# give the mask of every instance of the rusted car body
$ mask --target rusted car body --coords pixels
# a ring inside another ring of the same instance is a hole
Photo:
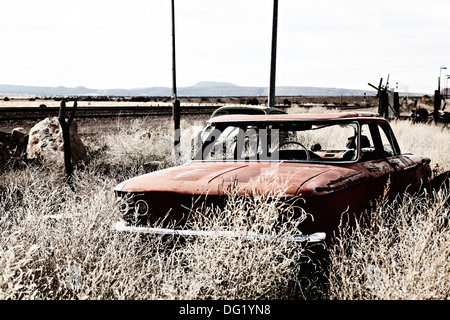
[[[388,183],[390,196],[403,192],[415,192],[421,189],[431,176],[428,158],[409,154],[402,154],[390,125],[384,118],[372,113],[343,112],[343,113],[297,114],[234,115],[219,116],[209,120],[198,145],[198,150],[192,162],[183,165],[146,174],[120,183],[114,190],[118,200],[133,196],[123,208],[121,230],[131,230],[136,227],[152,231],[165,229],[151,229],[152,224],[166,216],[172,221],[183,222],[192,206],[193,199],[205,196],[213,203],[219,204],[227,188],[234,186],[241,193],[261,192],[266,193],[282,187],[283,197],[287,200],[298,199],[295,205],[303,208],[310,216],[300,226],[301,235],[308,235],[323,232],[329,241],[341,222],[342,217],[357,215],[367,208],[383,194]],[[140,216],[137,226],[131,226],[131,216]]]

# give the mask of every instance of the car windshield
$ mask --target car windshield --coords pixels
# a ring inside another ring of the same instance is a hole
[[[304,121],[280,121],[271,123],[265,122],[225,123],[214,123],[206,128],[201,134],[194,159],[198,161],[278,161],[311,162],[353,162],[358,158],[357,150],[358,140],[358,124],[354,121]]]

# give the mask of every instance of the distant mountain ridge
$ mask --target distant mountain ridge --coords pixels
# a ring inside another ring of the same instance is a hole
[[[193,87],[238,87],[238,86],[229,82],[224,82],[206,81],[201,81],[192,86]]]
[[[80,86],[71,88],[62,86],[54,87],[12,85],[0,84],[0,96],[141,96],[170,97],[172,94],[172,88],[168,87],[155,87],[124,89],[93,89]],[[210,97],[231,96],[268,96],[268,88],[264,87],[254,87],[240,86],[227,82],[221,82],[203,81],[191,86],[177,88],[177,93],[179,97],[200,96]],[[341,88],[312,87],[291,86],[276,86],[276,96],[362,96],[365,94],[369,96],[377,95],[374,90],[345,89]]]

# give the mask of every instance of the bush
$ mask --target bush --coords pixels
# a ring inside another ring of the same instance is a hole
[[[258,99],[254,97],[250,98],[249,97],[246,101],[246,104],[249,105],[258,105],[259,103]]]

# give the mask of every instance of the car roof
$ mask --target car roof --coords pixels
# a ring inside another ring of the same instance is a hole
[[[264,106],[260,106],[250,105],[252,106],[244,105],[230,105],[228,106],[224,106],[220,107],[213,112],[211,116],[211,118],[216,117],[217,114],[220,113],[224,112],[230,114],[281,114],[285,114],[286,112],[280,109],[272,107]]]
[[[350,119],[376,119],[385,120],[379,114],[370,112],[339,112],[335,113],[311,113],[289,114],[261,114],[255,115],[241,114],[225,115],[214,117],[209,120],[210,123],[220,123],[250,121],[284,121],[307,120],[305,121],[314,120],[327,120]]]

